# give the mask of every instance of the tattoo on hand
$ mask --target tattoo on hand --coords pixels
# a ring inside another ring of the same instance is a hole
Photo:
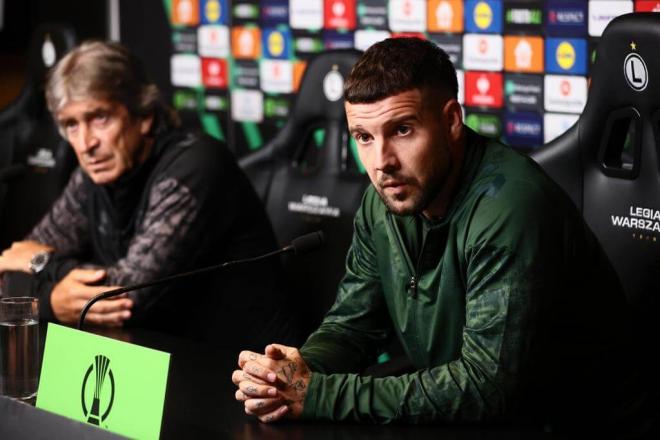
[[[265,405],[264,401],[258,401],[256,404],[256,408],[261,408]]]
[[[300,393],[306,389],[306,386],[303,380],[301,379],[291,385],[296,392]]]
[[[294,375],[297,370],[297,364],[294,362],[289,362],[289,364],[281,369],[281,373],[285,376],[287,384],[290,385],[292,384]]]
[[[257,391],[256,387],[252,386],[248,386],[246,389],[247,392],[256,394],[257,392]]]
[[[254,361],[257,359],[257,355],[254,353],[252,353],[248,356],[249,360]]]

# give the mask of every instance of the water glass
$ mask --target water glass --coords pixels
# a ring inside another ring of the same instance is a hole
[[[23,401],[33,402],[37,392],[39,373],[39,330],[38,299],[31,297],[11,297],[7,298],[0,298],[0,394]]]

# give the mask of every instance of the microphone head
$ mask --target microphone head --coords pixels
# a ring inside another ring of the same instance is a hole
[[[294,251],[295,255],[301,255],[315,250],[325,244],[325,240],[324,235],[322,231],[314,231],[316,232],[309,233],[296,238],[292,240],[291,245]]]

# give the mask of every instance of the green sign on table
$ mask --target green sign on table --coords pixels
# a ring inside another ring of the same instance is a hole
[[[119,434],[135,438],[159,438],[170,358],[170,354],[50,323],[48,329],[36,405],[38,407],[85,423],[89,423]]]

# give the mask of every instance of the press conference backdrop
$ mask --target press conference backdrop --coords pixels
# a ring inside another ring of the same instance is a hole
[[[532,149],[557,137],[576,121],[586,102],[589,73],[595,59],[598,40],[607,24],[616,16],[635,11],[660,11],[660,1],[652,0],[284,0],[153,0],[146,2],[126,1],[121,4],[121,40],[149,62],[158,66],[161,83],[173,105],[183,113],[186,120],[198,123],[212,135],[226,140],[239,157],[259,148],[275,134],[287,118],[307,62],[313,54],[332,48],[357,48],[363,50],[386,37],[414,35],[431,40],[447,51],[458,70],[461,103],[464,107],[467,124],[485,135],[497,137],[516,148]]]

